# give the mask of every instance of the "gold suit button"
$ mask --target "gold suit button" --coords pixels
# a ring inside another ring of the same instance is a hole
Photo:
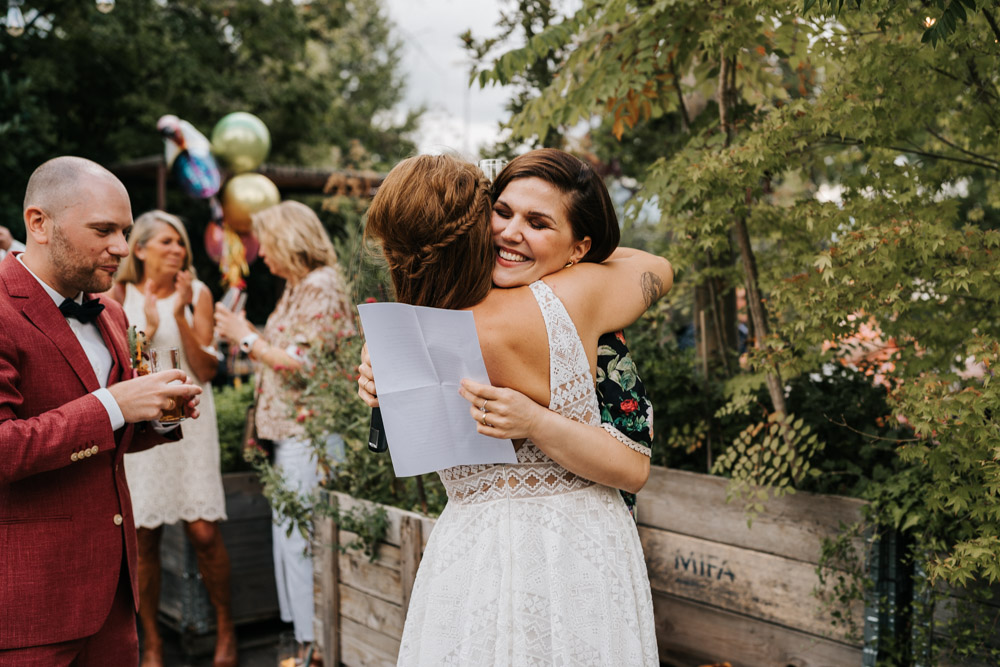
[[[79,458],[78,453],[75,452],[71,454],[71,461],[76,462],[78,459]]]
[[[119,514],[115,514],[113,518],[113,521],[116,526],[120,526],[123,522],[123,517]]]
[[[91,448],[91,449],[94,455],[95,454],[99,453],[99,447],[96,445]]]

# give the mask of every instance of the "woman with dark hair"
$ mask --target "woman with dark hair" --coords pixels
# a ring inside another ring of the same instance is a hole
[[[519,664],[535,662],[578,664],[658,664],[648,579],[634,523],[615,488],[638,490],[648,476],[648,459],[602,432],[593,383],[599,336],[628,325],[669,288],[673,276],[667,260],[636,251],[617,250],[605,263],[588,262],[595,239],[574,229],[567,215],[573,198],[537,176],[513,179],[504,191],[520,183],[523,191],[492,206],[488,184],[477,169],[450,156],[407,159],[390,172],[369,209],[367,234],[381,240],[400,302],[469,309],[474,315],[484,358],[493,384],[515,389],[564,420],[539,419],[528,429],[531,439],[517,443],[517,465],[460,466],[439,472],[450,498],[425,551],[409,608],[398,664]],[[487,398],[474,407],[481,432],[490,433],[500,418]],[[582,226],[583,231],[602,237],[614,215],[612,209]],[[601,209],[602,184],[579,202],[589,210]],[[531,282],[530,286],[490,289],[498,276]]]

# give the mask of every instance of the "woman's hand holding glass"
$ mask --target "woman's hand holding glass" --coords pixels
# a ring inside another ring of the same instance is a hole
[[[221,303],[216,303],[214,316],[215,326],[215,335],[226,340],[231,343],[238,343],[249,334],[254,333],[253,329],[247,321],[245,315],[245,311],[234,313]]]

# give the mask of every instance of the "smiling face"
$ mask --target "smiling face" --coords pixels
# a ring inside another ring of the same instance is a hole
[[[144,273],[146,278],[154,278],[161,275],[175,276],[184,268],[187,255],[187,249],[180,234],[170,225],[166,223],[160,223],[147,242],[135,250],[136,257],[143,262]]]
[[[131,210],[127,194],[121,184],[107,179],[91,178],[87,188],[80,187],[78,199],[53,215],[43,214],[47,219],[42,223],[39,236],[47,253],[48,266],[52,269],[47,281],[64,296],[71,297],[81,291],[94,293],[109,290],[120,262],[129,252],[125,234],[132,225]]]
[[[567,215],[565,194],[545,180],[535,177],[512,180],[497,199],[493,207],[492,222],[493,241],[496,251],[496,263],[493,274],[493,283],[498,287],[511,287],[527,285],[545,276],[564,268],[567,263],[579,261],[587,252],[590,246],[590,238],[576,239]]]

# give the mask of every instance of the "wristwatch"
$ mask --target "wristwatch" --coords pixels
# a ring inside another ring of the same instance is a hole
[[[260,337],[258,333],[250,333],[241,339],[239,343],[240,350],[249,355],[253,346]]]

